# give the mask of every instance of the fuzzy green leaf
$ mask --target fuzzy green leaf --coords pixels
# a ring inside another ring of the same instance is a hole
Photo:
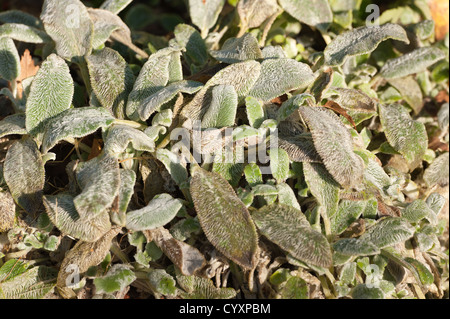
[[[212,57],[221,62],[230,64],[235,63],[242,62],[248,60],[253,60],[262,59],[262,53],[259,47],[257,39],[250,33],[245,33],[242,37],[238,38],[231,38],[227,39],[220,50],[212,50],[209,52]]]
[[[115,264],[117,265],[112,266],[105,276],[95,278],[94,283],[97,293],[111,293],[125,289],[129,285],[136,280],[136,276],[132,270],[131,271],[131,266],[128,266],[120,264]]]
[[[4,118],[4,119],[0,121],[0,138],[4,137],[4,136],[16,134],[21,135],[25,135],[27,132],[25,126],[25,115],[23,114],[14,114]]]
[[[43,31],[33,27],[24,24],[12,23],[6,23],[0,26],[0,39],[7,37],[14,40],[29,43],[33,43],[37,44],[49,42],[51,41],[51,38]]]
[[[105,109],[94,107],[80,107],[66,110],[45,122],[45,129],[42,141],[42,152],[45,154],[60,141],[67,138],[80,138],[95,132],[100,128],[104,129],[110,125],[114,120],[114,117]]]
[[[197,26],[201,31],[203,39],[205,38],[210,28],[212,28],[216,22],[221,11],[225,3],[225,0],[210,0],[206,1],[200,0],[189,0],[189,13],[193,24]]]
[[[30,92],[27,99],[26,108],[26,127],[29,134],[35,136],[43,130],[42,124],[46,120],[70,108],[74,91],[74,84],[68,67],[65,61],[55,54],[51,54],[42,64],[35,77],[31,85]]]
[[[219,128],[226,127],[234,125],[237,109],[238,103],[238,97],[236,91],[232,85],[218,85],[213,87],[211,92],[212,96],[211,104],[206,111],[202,119],[202,128]]]
[[[435,221],[436,220],[436,216],[435,214],[427,204],[424,200],[418,199],[409,204],[403,211],[402,213],[402,217],[406,219],[411,223],[415,224],[421,221],[422,219],[427,218],[427,219]]]
[[[317,152],[312,138],[310,134],[300,134],[295,136],[291,136],[280,134],[278,140],[279,147],[287,152],[291,161],[298,162],[307,162],[322,163],[322,159]]]
[[[277,13],[278,9],[278,5],[276,0],[242,0],[238,2],[237,9],[238,14],[242,24],[249,28],[256,28],[262,25],[268,18]]]
[[[100,7],[102,9],[110,11],[115,14],[118,14],[130,4],[133,0],[105,0]]]
[[[330,99],[334,101],[342,107],[347,110],[352,111],[356,111],[362,113],[373,113],[377,112],[375,100],[360,90],[356,89],[345,88],[331,87],[329,95],[330,95]]]
[[[40,29],[44,28],[40,20],[34,16],[28,13],[22,11],[16,10],[9,10],[0,13],[0,22],[5,24],[10,23],[22,24],[25,25],[36,28]]]
[[[404,260],[408,263],[413,267],[414,267],[418,274],[421,282],[424,285],[429,285],[433,284],[434,281],[434,277],[430,270],[423,264],[419,261],[415,259],[410,257],[406,257]]]
[[[176,286],[176,282],[174,278],[170,275],[163,269],[151,269],[147,276],[150,282],[151,286],[155,288],[157,292],[163,295],[168,296],[166,295],[172,296],[176,295],[177,290]]]
[[[155,145],[153,140],[147,135],[143,132],[139,130],[126,125],[114,125],[109,128],[105,141],[105,145],[104,149],[107,154],[117,155],[125,151],[130,143],[135,150],[153,152]]]
[[[129,169],[120,169],[120,185],[118,199],[118,205],[117,210],[110,210],[111,221],[116,224],[122,226],[126,226],[126,214],[130,200],[134,193],[134,188],[136,181],[136,174],[133,170]]]
[[[237,292],[232,288],[217,288],[210,279],[197,276],[194,275],[190,276],[184,276],[178,273],[177,272],[176,278],[177,282],[180,286],[186,293],[182,293],[181,296],[186,299],[231,299],[235,297]]]
[[[261,74],[256,82],[248,94],[248,95],[264,101],[269,101],[292,90],[305,86],[311,83],[314,79],[313,73],[307,64],[292,59],[284,58],[278,59],[270,59],[264,60],[261,64]]]
[[[258,100],[250,96],[245,99],[246,109],[247,115],[249,122],[250,125],[255,128],[259,128],[265,119],[264,109],[262,103]]]
[[[284,121],[302,106],[305,105],[311,105],[315,103],[315,100],[312,95],[305,93],[297,95],[296,95],[284,102],[278,110],[277,115],[277,120],[280,121]]]
[[[13,198],[17,204],[30,214],[34,215],[38,210],[42,203],[43,189],[45,181],[44,174],[45,174],[44,165],[36,144],[34,140],[30,137],[26,137],[16,142],[9,148],[4,161],[3,175]]]
[[[376,49],[379,43],[388,39],[393,39],[409,43],[406,32],[400,25],[390,23],[379,26],[369,26],[357,28],[343,33],[338,36],[324,49],[325,63],[333,66],[342,65],[349,56],[356,56],[369,53]]]
[[[359,284],[352,290],[351,295],[353,299],[385,299],[383,291],[379,288],[375,287],[369,287],[368,285],[364,284]]]
[[[199,32],[193,27],[189,25],[185,24],[178,24],[175,28],[174,33],[177,43],[186,49],[185,55],[189,64],[199,67],[205,65],[208,59],[208,54],[206,45]]]
[[[280,148],[276,149],[272,149],[269,151],[270,159],[270,167],[272,175],[277,181],[279,183],[283,182],[288,178],[290,161],[289,162],[289,157],[287,152]]]
[[[262,234],[285,250],[289,252],[292,256],[312,265],[324,267],[329,267],[332,263],[332,256],[329,244],[324,235],[312,229],[306,218],[301,211],[289,206],[278,204],[274,204],[262,208],[252,214],[252,217]]]
[[[397,58],[391,59],[386,62],[380,71],[380,75],[387,79],[399,78],[407,76],[412,74],[421,72],[438,61],[444,59],[446,55],[444,52],[437,48],[431,47],[422,47],[408,53]]]
[[[4,37],[0,37],[0,77],[8,81],[13,81],[19,76],[20,72],[20,58],[17,50],[15,46],[14,41],[10,38]]]
[[[205,234],[209,241],[221,252],[226,256],[238,264],[245,268],[252,269],[254,265],[258,239],[255,227],[246,207],[238,197],[228,182],[216,173],[208,172],[200,168],[196,168],[193,173],[190,189],[200,223]]]
[[[346,230],[351,224],[359,218],[364,211],[368,202],[366,201],[361,201],[343,200],[339,203],[339,207],[337,213],[331,219],[331,226],[332,232],[336,234],[340,234]]]
[[[333,244],[333,250],[341,254],[351,256],[365,256],[376,255],[380,253],[380,249],[376,245],[371,242],[366,240],[362,240],[354,238],[345,238],[339,240]]]
[[[388,217],[378,221],[375,225],[368,229],[360,238],[360,240],[370,241],[371,242],[381,249],[387,247],[406,241],[414,235],[415,229],[405,218]]]
[[[297,210],[301,210],[300,204],[299,204],[293,189],[286,183],[281,183],[276,185],[276,187],[278,191],[278,200],[280,204],[282,204],[296,208]]]
[[[379,105],[379,112],[380,120],[388,142],[395,150],[402,154],[408,163],[411,169],[415,168],[420,164],[425,153],[428,147],[428,138],[424,124],[421,123],[412,119],[407,109],[400,104]]]
[[[333,20],[333,15],[328,1],[324,0],[318,0],[314,1],[310,0],[279,0],[280,4],[285,11],[301,22],[311,26],[316,27],[322,30],[326,30],[328,26]]]
[[[299,277],[295,276],[289,278],[286,283],[280,291],[281,299],[308,299],[309,296],[308,291],[308,286],[305,280]]]
[[[425,170],[423,178],[429,187],[436,185],[436,184],[444,187],[449,184],[449,154],[450,153],[446,152],[437,157],[429,167]]]
[[[403,98],[409,105],[414,111],[414,114],[418,114],[422,109],[423,105],[424,105],[422,92],[420,87],[416,80],[411,76],[406,77],[398,78],[388,80],[389,84],[399,91]]]

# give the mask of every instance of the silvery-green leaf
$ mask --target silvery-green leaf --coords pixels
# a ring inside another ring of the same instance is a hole
[[[153,152],[155,145],[154,141],[147,135],[143,132],[139,130],[126,125],[114,125],[109,128],[105,141],[104,149],[106,153],[113,154],[119,154],[125,151],[130,143],[135,150]]]
[[[159,294],[173,296],[177,294],[176,282],[174,278],[170,275],[163,269],[151,269],[147,275],[147,276],[152,287],[154,287]]]
[[[5,282],[11,280],[20,275],[24,273],[30,268],[31,264],[28,263],[22,260],[16,259],[11,259],[7,261],[0,267],[0,282]]]
[[[114,121],[114,117],[106,109],[94,107],[82,107],[80,108],[74,108],[66,110],[51,118],[45,122],[45,129],[42,140],[42,152],[45,154],[60,141],[67,138],[80,138],[95,132],[100,128],[106,128]]]
[[[296,276],[292,276],[287,280],[285,285],[281,288],[280,292],[281,299],[308,299],[309,295],[308,290],[308,285],[305,280],[301,278]]]
[[[270,240],[278,245],[283,249],[289,252],[294,257],[314,266],[329,267],[332,263],[332,256],[329,243],[324,235],[312,229],[306,218],[301,211],[289,206],[278,204],[273,204],[262,208],[252,214],[252,217],[261,233]]]
[[[174,33],[177,43],[186,49],[185,56],[189,59],[187,59],[189,64],[193,64],[197,66],[202,66],[206,63],[208,59],[208,55],[207,48],[205,42],[198,31],[193,27],[189,25],[185,24],[178,24],[175,28]]]
[[[180,286],[185,292],[180,294],[184,299],[231,299],[235,297],[237,293],[233,288],[217,288],[214,284],[211,279],[201,277],[193,275],[191,276],[185,276],[178,273],[180,272],[176,272],[176,276],[177,282]]]
[[[302,106],[305,105],[310,105],[315,103],[315,100],[312,95],[305,93],[297,95],[296,95],[284,102],[278,110],[277,115],[277,119],[279,122],[285,120]]]
[[[365,209],[368,202],[366,201],[361,201],[343,200],[339,203],[339,207],[337,213],[330,219],[332,232],[336,234],[340,234],[344,232],[347,228],[361,216]]]
[[[244,25],[248,28],[256,28],[260,26],[270,17],[275,14],[278,10],[278,5],[276,0],[243,0],[238,2],[237,9],[241,22]]]
[[[387,247],[392,246],[398,243],[402,243],[410,238],[414,235],[415,229],[405,218],[391,217],[387,217],[380,220],[373,226],[368,229],[360,238],[360,240],[370,241],[371,242],[381,249]]]
[[[351,187],[359,184],[362,180],[364,169],[364,164],[361,158],[353,152],[353,142],[350,133],[335,114],[323,108],[303,106],[298,110],[311,131],[315,147],[321,157],[326,168],[336,181],[344,187]]]
[[[412,74],[421,72],[438,61],[445,58],[445,53],[439,49],[434,47],[422,47],[396,58],[391,59],[386,62],[380,71],[380,75],[387,79],[399,78],[407,76]]]
[[[285,135],[280,134],[278,140],[278,146],[287,152],[291,161],[298,162],[309,162],[322,163],[322,160],[320,156],[317,152],[312,138],[310,134],[300,134],[295,136],[291,136]]]
[[[38,44],[41,43],[50,42],[51,38],[43,31],[33,27],[24,24],[12,23],[6,23],[0,26],[0,39],[7,37],[14,40],[29,43],[34,43]]]
[[[256,82],[248,94],[248,95],[264,101],[269,101],[292,90],[308,85],[315,79],[310,67],[306,64],[292,59],[284,58],[278,59],[270,59],[264,60],[261,64],[261,74]]]
[[[70,287],[77,284],[76,280],[92,266],[96,266],[102,262],[107,254],[109,252],[112,240],[120,231],[120,227],[117,227],[110,230],[96,242],[90,242],[78,241],[73,248],[70,249],[66,254],[61,264],[57,279],[57,288],[60,295],[64,298],[74,298],[75,294]]]
[[[338,209],[339,197],[339,185],[333,178],[322,164],[315,163],[311,163],[303,162],[303,170],[306,182],[312,195],[315,197],[319,204],[325,208],[327,216],[331,218],[336,213]]]
[[[428,138],[424,124],[421,123],[412,119],[407,109],[399,104],[392,104],[390,105],[379,105],[379,111],[380,121],[389,144],[405,158],[411,169],[415,168],[420,164],[425,153],[428,147]]]
[[[167,149],[158,149],[156,152],[156,158],[161,161],[172,177],[176,183],[180,186],[187,182],[188,178],[188,173],[186,167],[180,163],[179,159],[176,154]]]
[[[27,132],[25,126],[25,115],[23,114],[14,114],[6,117],[2,120],[0,122],[0,138],[5,136],[14,134],[23,135],[27,134]]]
[[[111,221],[117,225],[124,226],[126,225],[126,214],[128,207],[129,203],[134,192],[134,188],[136,181],[136,174],[133,170],[129,169],[120,169],[120,185],[119,190],[117,210],[111,210],[110,213]]]
[[[409,29],[416,34],[419,39],[424,40],[428,38],[432,35],[433,35],[435,28],[435,24],[434,20],[429,19],[431,20],[424,20],[410,26]]]
[[[114,264],[103,277],[96,277],[94,280],[94,284],[96,288],[96,293],[111,293],[125,289],[129,285],[136,280],[136,276],[132,270],[131,266],[120,264]]]
[[[142,102],[138,108],[139,117],[143,121],[147,120],[152,114],[160,109],[162,105],[168,102],[174,98],[180,92],[189,94],[193,94],[202,88],[203,84],[199,82],[187,80],[182,80],[184,81],[175,82],[165,87],[151,95],[144,100]]]
[[[272,185],[268,184],[258,184],[252,187],[252,193],[256,196],[269,196],[278,195],[278,191],[276,187]]]
[[[238,96],[236,91],[232,85],[218,85],[213,87],[212,86],[211,96],[212,94],[211,102],[204,115],[202,119],[202,128],[219,128],[231,126],[234,126],[238,103]]]
[[[227,180],[233,187],[237,187],[241,177],[244,170],[244,159],[237,154],[233,153],[228,160],[227,156],[225,154],[221,154],[216,157],[213,164],[212,171],[217,173]]]
[[[54,269],[46,266],[36,266],[17,276],[12,279],[0,283],[0,299],[41,299],[54,288],[56,281],[56,273]]]
[[[276,148],[278,149],[273,149],[269,150],[270,160],[270,167],[272,175],[277,181],[279,183],[283,182],[288,178],[289,168],[290,163],[288,153],[280,148]]]
[[[209,52],[212,57],[221,62],[228,63],[228,64],[246,61],[247,60],[253,60],[262,59],[262,53],[259,47],[257,39],[250,33],[247,33],[239,38],[228,38],[225,42],[220,50],[212,50]]]
[[[206,171],[198,167],[193,172],[190,189],[194,204],[200,223],[205,234],[209,241],[222,253],[233,261],[245,268],[250,269],[254,267],[258,239],[255,227],[246,207],[238,197],[228,182],[216,173]]]
[[[449,126],[449,103],[444,103],[441,107],[437,115],[438,117],[438,122],[439,126],[443,131],[448,130]]]
[[[206,264],[206,260],[200,251],[196,248],[188,244],[173,238],[169,231],[162,227],[156,228],[158,229],[144,231],[145,236],[156,244],[173,263],[182,274],[189,276],[194,274]]]
[[[45,195],[43,201],[48,216],[51,221],[62,233],[86,242],[95,242],[107,232],[111,229],[111,224],[107,212],[105,211],[97,216],[87,221],[80,218],[73,201],[74,200],[73,196],[66,194],[61,194],[57,195]]]
[[[129,95],[126,107],[126,115],[133,120],[139,119],[139,116],[137,112],[138,108],[143,101],[163,88],[169,83],[175,82],[175,79],[170,76],[177,72],[171,72],[169,67],[179,63],[181,54],[179,50],[171,47],[162,49],[151,55],[143,66],[135,82],[132,90]],[[176,62],[172,62],[173,59]]]
[[[31,85],[30,92],[27,98],[26,109],[26,127],[29,134],[35,136],[43,130],[42,125],[44,121],[70,108],[74,91],[74,84],[70,73],[69,68],[64,60],[55,54],[51,54],[42,64],[35,77]]]
[[[131,230],[138,231],[153,229],[163,226],[171,221],[182,207],[180,200],[172,198],[169,194],[161,194],[156,196],[143,208],[133,211],[127,213],[127,220],[126,227]]]
[[[119,39],[126,39],[125,43],[126,41],[131,43],[131,32],[127,25],[115,14],[107,10],[88,8],[89,15],[93,23],[94,27],[94,31],[92,41],[92,45],[93,49],[99,48],[102,45],[108,40],[113,33],[119,35]]]
[[[58,55],[69,61],[76,62],[82,61],[83,57],[89,55],[92,49],[93,23],[89,16],[87,9],[80,0],[46,0],[44,2],[40,17],[44,25],[45,31],[55,42]]]
[[[8,81],[13,81],[19,76],[20,72],[20,58],[14,42],[11,38],[5,37],[0,37],[0,77]]]
[[[195,96],[191,102],[189,103],[182,109],[181,114],[185,119],[190,119],[193,121],[201,119],[212,101],[212,91],[214,86],[221,85],[232,85],[237,93],[238,99],[238,104],[240,104],[248,94],[249,90],[255,83],[260,74],[261,66],[258,62],[250,60],[248,61],[232,64],[224,68],[215,74]]]
[[[1,210],[0,219],[0,233],[9,231],[14,226],[15,218],[15,212],[16,206],[14,200],[9,191],[0,190],[0,212]]]
[[[250,187],[253,187],[259,184],[262,184],[263,182],[262,174],[260,169],[258,165],[254,163],[250,163],[244,167],[244,172],[246,180]]]
[[[437,215],[441,212],[442,208],[445,206],[446,200],[441,194],[437,193],[431,193],[426,200],[426,202],[430,209]]]
[[[329,92],[330,97],[329,98],[338,104],[345,109],[351,111],[355,111],[365,113],[374,113],[377,111],[376,107],[376,103],[374,99],[369,96],[362,91],[357,89],[345,88],[332,87]],[[336,92],[336,95],[333,93]]]
[[[8,23],[12,23],[23,24],[28,26],[37,28],[42,29],[42,24],[40,20],[34,16],[28,13],[22,11],[16,10],[9,10],[0,13],[0,22],[4,24]]]
[[[31,137],[26,137],[16,142],[9,148],[5,158],[3,169],[3,175],[10,192],[16,203],[33,216],[40,207],[42,203],[43,189],[45,181],[44,175],[45,175],[44,165],[42,159],[35,142]]]
[[[420,282],[424,285],[429,285],[433,284],[434,280],[434,277],[431,271],[422,263],[416,259],[409,257],[407,257],[403,260],[411,265],[411,266],[415,268],[420,279]]]
[[[411,76],[406,77],[398,78],[388,80],[388,83],[394,87],[399,91],[403,98],[409,105],[413,109],[415,114],[419,114],[422,109],[424,103],[423,98],[422,92],[420,87],[416,80]]]
[[[82,220],[89,220],[103,213],[106,209],[110,207],[119,191],[120,181],[119,161],[114,157],[103,153],[98,156],[86,162],[79,163],[76,170],[76,178],[82,192],[74,198],[74,204]]]
[[[213,27],[216,22],[221,11],[225,3],[225,0],[209,0],[205,1],[201,0],[189,0],[189,13],[193,24],[197,26],[201,31],[203,39],[208,33],[209,29]]]
[[[365,256],[376,255],[380,253],[380,249],[370,241],[357,239],[358,238],[343,238],[334,243],[332,247],[335,252],[348,256]]]
[[[125,106],[128,95],[132,89],[134,81],[134,77],[133,73],[126,62],[118,52],[109,48],[105,48],[102,50],[93,52],[86,60],[88,65],[92,88],[97,98],[103,106],[109,110],[117,117],[121,119],[125,118]]]
[[[110,11],[115,14],[118,14],[134,0],[105,0],[100,7],[102,9]]]
[[[314,1],[310,0],[279,0],[280,4],[285,11],[301,22],[306,24],[312,26],[316,27],[324,31],[333,20],[333,15],[328,1],[324,0],[318,0]]]
[[[282,204],[296,208],[296,209],[301,211],[301,208],[293,189],[287,184],[285,183],[281,183],[276,185],[276,187],[278,191],[278,200],[280,204]]]
[[[404,42],[409,43],[406,32],[400,25],[387,23],[380,26],[372,26],[360,27],[343,33],[337,36],[324,50],[325,62],[328,65],[336,66],[344,63],[347,57],[356,56],[369,53],[375,50],[379,44],[379,43],[388,39],[392,39]]]
[[[250,96],[245,99],[246,109],[247,115],[249,122],[250,125],[255,128],[259,128],[259,127],[266,118],[265,119],[264,109],[262,103],[258,100]]]
[[[359,284],[354,288],[352,290],[351,295],[353,299],[385,299],[385,296],[383,292],[380,288],[363,284]]]
[[[436,185],[436,184],[444,187],[449,184],[449,154],[450,153],[446,152],[437,157],[427,169],[425,170],[423,178],[429,187]]]
[[[431,221],[436,221],[437,219],[436,215],[435,214],[427,204],[424,200],[418,199],[408,205],[402,212],[402,217],[406,218],[409,222],[414,224],[419,222],[424,218],[425,218]]]
[[[287,54],[286,53],[281,46],[267,46],[262,49],[262,54],[264,59],[270,59],[287,58]]]

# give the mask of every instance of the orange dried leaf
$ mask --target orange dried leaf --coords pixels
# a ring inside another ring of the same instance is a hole
[[[39,66],[36,65],[28,49],[27,48],[21,58],[20,65],[20,67],[21,71],[19,76],[16,81],[17,81],[17,96],[20,100],[22,98],[22,94],[23,90],[22,83],[23,80],[32,76],[36,75],[37,71],[39,70]]]
[[[436,40],[440,40],[444,39],[447,32],[449,32],[449,0],[429,0],[429,5],[431,12],[432,17],[435,23],[435,32]]]
[[[350,115],[348,115],[347,111],[338,104],[336,102],[329,100],[329,102],[328,100],[324,106],[323,104],[323,106],[332,110],[345,117],[352,125],[356,130],[356,125],[354,121]]]

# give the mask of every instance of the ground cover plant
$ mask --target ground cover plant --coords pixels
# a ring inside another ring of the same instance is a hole
[[[0,16],[0,298],[228,299],[306,299],[329,298],[380,299],[448,299],[448,258],[449,110],[448,97],[449,65],[448,2],[419,0],[376,2],[361,0],[107,0],[103,1],[49,0],[4,2]]]

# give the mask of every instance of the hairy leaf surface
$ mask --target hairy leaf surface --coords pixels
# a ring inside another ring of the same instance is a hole
[[[324,0],[318,0],[314,1],[310,0],[279,0],[280,4],[285,11],[294,17],[301,22],[311,26],[317,27],[320,29],[325,30],[329,24],[333,21],[333,15],[328,1]]]
[[[394,245],[405,241],[410,238],[414,235],[415,229],[405,218],[393,217],[387,217],[380,220],[372,227],[367,230],[360,238],[362,240],[370,241],[380,249]]]
[[[437,157],[429,167],[425,171],[423,177],[428,186],[439,185],[444,187],[449,184],[449,154],[450,153],[446,152]]]
[[[233,63],[242,62],[248,60],[253,60],[262,59],[262,53],[259,47],[257,39],[250,33],[245,33],[242,37],[238,38],[230,38],[225,42],[220,50],[214,50],[210,51],[210,55],[218,61],[230,64]]]
[[[225,0],[210,0],[206,1],[200,0],[189,0],[189,13],[191,17],[192,23],[196,25],[201,31],[203,39],[207,34],[209,29],[214,26],[223,7],[225,3]]]
[[[125,151],[129,144],[131,144],[135,150],[153,152],[155,146],[154,142],[155,141],[143,132],[139,130],[126,125],[114,125],[109,128],[105,141],[105,145],[104,149],[106,153],[113,155],[117,155]]]
[[[17,50],[15,46],[14,41],[10,38],[4,37],[0,37],[0,77],[8,81],[13,81],[19,76],[20,72],[20,58]]]
[[[25,115],[23,114],[14,114],[6,117],[2,120],[0,122],[0,138],[4,137],[5,136],[14,134],[23,135],[27,133],[25,126]]]
[[[268,18],[275,14],[278,10],[278,5],[276,0],[243,0],[238,2],[237,9],[241,22],[244,25],[248,28],[256,28],[263,24]]]

